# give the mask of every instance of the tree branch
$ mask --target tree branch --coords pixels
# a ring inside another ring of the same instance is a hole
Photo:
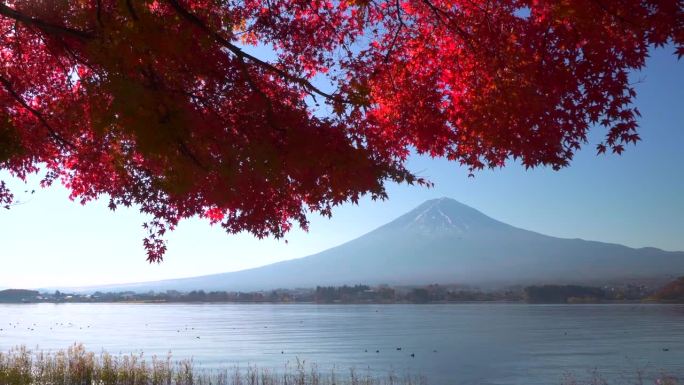
[[[472,42],[472,36],[466,31],[458,25],[457,25],[452,16],[448,12],[441,9],[435,5],[429,0],[421,0],[433,13],[438,19],[438,20],[442,21],[442,17],[445,17],[449,22],[449,23],[457,32],[463,39],[465,43],[470,47],[468,48],[474,49]]]
[[[239,64],[244,77],[247,82],[254,92],[263,100],[266,105],[266,110],[267,120],[270,126],[274,129],[284,135],[285,131],[282,127],[280,127],[275,118],[275,114],[273,109],[273,105],[270,98],[264,93],[254,81],[249,73],[247,66],[242,57],[238,57]]]
[[[396,17],[399,24],[396,30],[390,45],[384,59],[384,63],[387,63],[394,49],[401,31],[405,26],[401,13],[402,9],[401,10],[400,0],[395,0],[396,13]]]
[[[173,9],[181,16],[199,28],[236,56],[240,58],[245,59],[269,71],[290,82],[298,84],[305,89],[311,94],[316,94],[333,101],[350,104],[351,102],[331,93],[327,93],[315,86],[305,79],[290,73],[256,57],[244,51],[216,32],[211,30],[201,19],[186,9],[176,0],[167,0]],[[91,33],[63,26],[52,24],[39,19],[28,16],[0,2],[0,15],[16,20],[30,26],[35,27],[47,33],[69,36],[81,40],[90,40],[96,36]],[[128,5],[133,17],[137,18],[131,3],[127,1]],[[101,22],[100,7],[100,3],[98,3],[98,21]]]
[[[31,17],[21,13],[9,7],[2,2],[0,2],[0,15],[16,20],[30,26],[32,26],[49,33],[71,36],[80,40],[86,40],[90,39],[94,36],[87,32],[63,26],[48,23],[42,20]]]
[[[609,15],[615,18],[622,23],[630,25],[630,26],[640,28],[640,27],[637,23],[633,22],[622,16],[618,13],[610,10],[602,1],[598,0],[593,0],[593,2],[597,4],[601,9]]]
[[[56,140],[61,144],[73,150],[76,150],[76,146],[67,140],[58,133],[46,120],[41,113],[32,107],[14,90],[10,81],[4,77],[5,76],[0,75],[0,82],[11,96],[21,105],[26,109],[40,121],[45,127],[48,131],[51,137]]]
[[[131,0],[126,0],[126,5],[129,13],[133,19],[133,20],[138,21],[139,19],[139,18],[136,13],[132,3],[131,4]]]
[[[349,104],[350,102],[332,94],[324,92],[305,79],[289,73],[244,51],[219,34],[213,31],[200,19],[195,15],[186,9],[176,0],[166,0],[177,13],[209,35],[216,41],[226,48],[232,53],[243,60],[246,59],[263,68],[278,75],[282,78],[291,82],[296,83],[303,87],[310,93],[317,94],[327,99],[335,101]]]

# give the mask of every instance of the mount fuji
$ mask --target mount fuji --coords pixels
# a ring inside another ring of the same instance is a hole
[[[365,284],[416,285],[431,283],[483,285],[546,283],[581,283],[641,279],[664,279],[684,275],[684,252],[669,252],[654,248],[631,248],[621,245],[575,239],[558,238],[514,227],[491,218],[470,207],[448,198],[427,201],[395,220],[354,240],[310,256],[246,270],[191,278],[93,288],[88,289],[113,291],[218,290],[237,291],[313,287],[320,285]]]

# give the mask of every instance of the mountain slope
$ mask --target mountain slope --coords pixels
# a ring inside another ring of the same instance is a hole
[[[448,198],[428,201],[393,221],[352,241],[310,256],[247,270],[192,278],[106,287],[99,289],[144,291],[153,290],[256,290],[364,283],[373,284],[385,283],[392,284],[462,283],[473,284],[559,282],[581,282],[666,277],[684,275],[684,252],[668,252],[653,248],[634,249],[620,245],[574,239],[556,238],[517,228],[495,220],[474,209]]]

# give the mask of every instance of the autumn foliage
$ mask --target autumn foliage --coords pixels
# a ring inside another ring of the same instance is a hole
[[[654,299],[660,301],[671,302],[684,303],[684,277],[679,277],[679,278],[667,284],[663,287],[654,295]]]
[[[473,170],[503,166],[513,158],[528,167],[546,165],[556,169],[566,166],[586,139],[590,127],[607,130],[598,151],[622,152],[625,144],[637,142],[637,111],[632,104],[635,94],[628,78],[629,71],[643,67],[650,46],[672,45],[680,57],[684,54],[684,6],[681,0],[486,0],[97,0],[7,0],[0,3],[0,167],[21,178],[43,169],[43,186],[59,181],[70,189],[72,198],[84,203],[103,195],[110,197],[110,207],[136,205],[151,217],[145,242],[149,261],[160,261],[165,251],[164,233],[184,218],[201,216],[231,232],[247,231],[259,236],[282,236],[294,223],[306,228],[308,211],[329,215],[332,206],[367,194],[384,199],[386,182],[426,183],[404,167],[410,151],[447,158]],[[12,193],[0,183],[0,205],[12,203]],[[272,52],[266,58],[248,52]]]

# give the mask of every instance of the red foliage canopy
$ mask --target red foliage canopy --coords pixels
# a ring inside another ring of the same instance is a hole
[[[386,181],[426,183],[403,167],[410,150],[448,158],[474,170],[502,166],[512,157],[528,167],[547,165],[556,169],[566,166],[586,139],[590,126],[605,125],[608,134],[597,150],[622,152],[625,144],[637,141],[637,111],[631,104],[635,94],[627,79],[629,71],[642,67],[650,46],[673,43],[679,56],[684,54],[684,8],[682,0],[190,0],[129,0],[29,1],[7,0],[0,3],[0,167],[21,178],[40,169],[47,170],[44,186],[59,180],[71,190],[71,198],[84,203],[104,194],[110,197],[110,208],[138,204],[142,212],[152,215],[145,244],[150,262],[161,260],[166,247],[162,235],[185,217],[202,216],[232,232],[248,231],[258,236],[281,236],[295,223],[307,227],[306,212],[329,214],[332,206],[367,194],[384,199]],[[270,47],[275,56],[270,61],[248,53],[250,46]],[[9,205],[13,195],[0,183],[0,204]]]

